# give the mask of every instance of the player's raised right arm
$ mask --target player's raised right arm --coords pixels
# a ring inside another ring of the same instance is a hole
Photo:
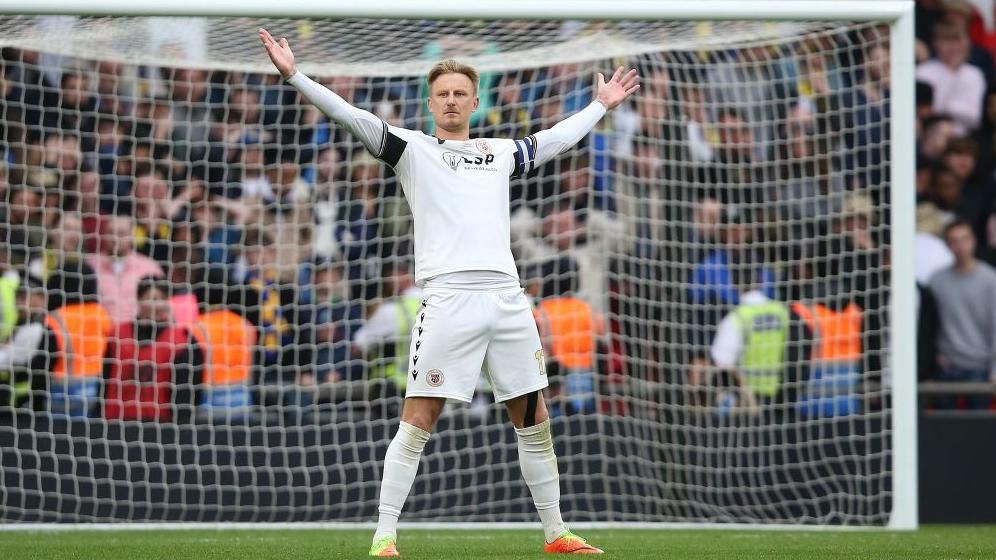
[[[386,135],[386,125],[379,117],[351,105],[327,88],[315,82],[297,70],[294,57],[286,38],[282,38],[278,43],[266,29],[259,28],[259,37],[270,59],[283,78],[328,117],[354,134],[370,152],[379,158],[384,150],[384,142]]]

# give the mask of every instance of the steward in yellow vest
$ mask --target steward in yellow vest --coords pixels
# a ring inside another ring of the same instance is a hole
[[[740,302],[720,323],[710,349],[711,362],[730,379],[719,385],[733,385],[733,387],[717,391],[717,412],[724,414],[738,409],[756,412],[766,409],[778,413],[788,413],[792,407],[779,405],[795,402],[807,372],[806,368],[811,352],[811,332],[805,323],[786,303],[771,299],[746,277],[741,284]]]

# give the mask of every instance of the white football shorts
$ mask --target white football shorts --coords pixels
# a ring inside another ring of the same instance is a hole
[[[411,334],[406,397],[436,397],[471,402],[481,373],[485,374],[494,391],[495,401],[500,402],[545,388],[548,384],[541,344],[529,301],[523,290],[518,287],[494,291],[444,288],[425,288],[423,300]]]

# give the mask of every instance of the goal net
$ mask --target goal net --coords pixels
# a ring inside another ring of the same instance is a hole
[[[592,101],[594,74],[622,65],[640,70],[643,88],[571,150],[511,184],[511,246],[541,329],[565,515],[567,521],[885,525],[893,509],[890,376],[888,367],[890,254],[890,32],[887,24],[844,22],[297,20],[8,16],[0,19],[3,193],[0,382],[0,522],[191,522],[370,521],[375,519],[383,455],[398,424],[418,290],[411,285],[412,219],[396,177],[346,132],[310,106],[275,74],[255,36],[261,26],[289,39],[302,71],[389,123],[433,133],[424,75],[434,62],[451,56],[481,71],[480,108],[472,119],[472,137],[521,138],[554,124]],[[519,473],[514,432],[483,379],[473,404],[449,403],[430,441],[403,517],[406,521],[534,521],[533,504]]]

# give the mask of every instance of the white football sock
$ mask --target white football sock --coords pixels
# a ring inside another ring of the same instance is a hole
[[[552,543],[566,528],[562,519],[559,503],[560,499],[559,474],[556,457],[554,452],[549,418],[542,423],[526,428],[516,428],[518,442],[519,460],[524,480],[529,488],[543,525],[546,541]]]
[[[420,458],[430,433],[408,423],[401,422],[397,433],[390,444],[385,455],[384,468],[380,495],[378,524],[373,540],[375,542],[387,535],[397,536],[397,523],[403,507],[413,484],[418,469]]]

